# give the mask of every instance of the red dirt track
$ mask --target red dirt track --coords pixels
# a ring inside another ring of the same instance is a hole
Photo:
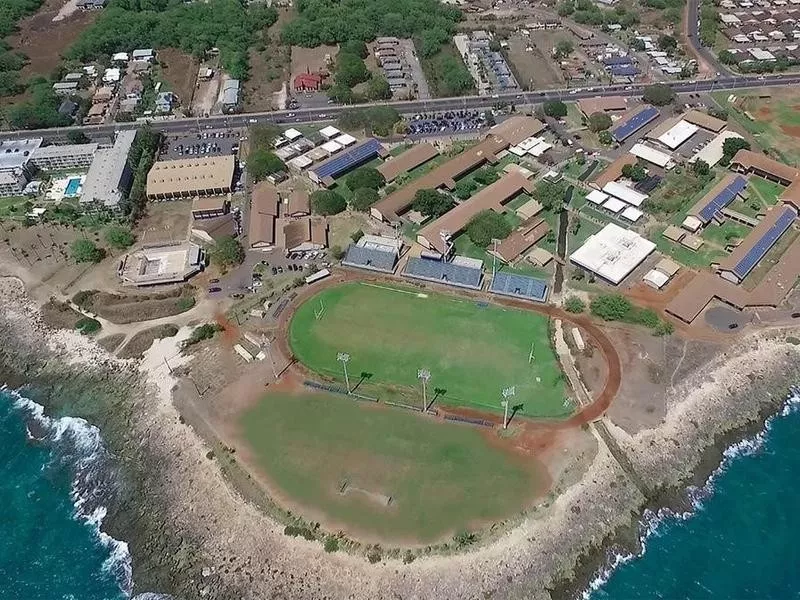
[[[593,402],[566,420],[539,420],[526,417],[520,420],[539,432],[539,439],[544,430],[553,430],[577,427],[595,420],[603,415],[618,392],[621,382],[621,363],[613,343],[598,326],[587,317],[568,313],[554,306],[534,304],[526,301],[500,297],[481,292],[458,290],[435,284],[410,285],[448,295],[484,301],[497,305],[541,314],[577,325],[589,335],[600,349],[608,366],[608,376],[604,386]],[[336,269],[331,277],[321,282],[302,288],[278,318],[276,346],[290,364],[289,372],[304,378],[313,377],[317,375],[294,359],[288,341],[288,327],[296,309],[303,301],[325,289],[352,282],[389,283],[410,283],[397,277],[368,275],[340,269]],[[501,425],[503,419],[497,414],[461,407],[439,407],[440,412],[483,419]],[[536,446],[544,442],[540,439],[534,440],[520,440],[528,450],[532,449],[530,443]]]

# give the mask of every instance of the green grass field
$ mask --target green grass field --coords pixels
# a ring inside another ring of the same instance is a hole
[[[269,395],[241,417],[241,431],[251,447],[253,459],[278,489],[307,510],[324,513],[329,521],[353,535],[376,537],[395,543],[430,543],[452,536],[456,531],[474,529],[515,514],[531,501],[544,481],[532,466],[487,443],[478,428],[438,422],[409,411],[355,401],[339,395],[310,393],[302,396]],[[388,507],[376,495],[392,496]],[[340,490],[346,480],[351,491],[341,495]]]
[[[440,388],[446,390],[436,402],[500,412],[501,390],[509,386],[516,386],[515,404],[520,414],[539,417],[564,418],[572,411],[565,407],[565,387],[562,374],[549,342],[548,319],[542,315],[492,306],[479,306],[474,302],[411,289],[381,287],[352,283],[325,290],[301,305],[292,319],[289,335],[293,352],[300,361],[320,374],[342,380],[342,365],[337,362],[337,352],[350,354],[348,369],[353,384],[366,372],[369,387],[399,390],[416,403],[421,395],[417,372],[421,367],[431,370],[429,389]],[[324,302],[324,316],[317,321],[314,313],[320,306]],[[528,364],[532,344],[535,352],[534,362]]]

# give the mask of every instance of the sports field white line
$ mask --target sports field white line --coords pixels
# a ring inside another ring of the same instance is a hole
[[[407,294],[415,296],[419,298],[428,298],[427,294],[406,290],[396,288],[363,282],[361,282],[361,285],[395,292]]]

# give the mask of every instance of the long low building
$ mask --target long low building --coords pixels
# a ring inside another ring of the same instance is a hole
[[[36,148],[31,157],[31,163],[41,170],[62,170],[78,168],[89,168],[99,147],[97,143],[88,143],[84,144],[53,145]]]
[[[651,106],[644,106],[629,115],[624,116],[619,124],[618,124],[611,130],[611,134],[614,140],[618,142],[622,142],[654,120],[660,115],[659,110]]]
[[[499,180],[483,189],[434,221],[419,230],[417,240],[421,245],[431,250],[435,250],[441,254],[447,254],[447,249],[445,239],[452,239],[468,225],[471,219],[484,210],[492,210],[498,213],[503,213],[503,205],[522,192],[532,193],[535,187],[532,181],[516,170],[506,174]]]
[[[683,119],[688,122],[715,133],[721,132],[727,125],[726,121],[717,118],[695,109],[687,111],[683,116]]]
[[[148,246],[132,252],[124,257],[119,269],[119,275],[124,285],[145,286],[174,283],[184,281],[201,271],[205,263],[205,254],[201,247],[192,243],[176,243],[154,246]]]
[[[648,162],[662,168],[668,168],[672,163],[672,158],[670,155],[640,143],[638,143],[633,145],[630,151],[631,154]]]
[[[388,154],[384,147],[375,138],[368,138],[341,152],[331,158],[320,163],[308,170],[308,175],[311,180],[321,185],[328,186],[333,185],[335,178],[377,157],[384,157]]]
[[[767,179],[775,181],[783,185],[789,185],[800,177],[800,171],[796,168],[777,161],[762,153],[744,149],[740,149],[736,154],[731,161],[731,168],[739,172],[748,174],[753,173]]]
[[[399,176],[424,164],[436,157],[439,153],[435,146],[429,143],[414,144],[414,146],[395,157],[386,159],[377,169],[384,177],[387,182],[392,182]]]
[[[82,186],[80,202],[85,205],[94,204],[101,205],[107,208],[116,209],[124,194],[128,192],[132,183],[133,171],[128,162],[128,157],[136,134],[135,130],[119,131],[112,147],[98,150],[95,155]]]
[[[699,130],[699,126],[682,119],[668,130],[656,138],[660,143],[671,150],[674,150],[687,141]]]
[[[648,257],[655,250],[656,245],[633,231],[625,229],[611,222],[598,232],[589,237],[583,245],[570,255],[570,259],[573,263],[593,273],[612,284],[617,285]]]
[[[743,194],[747,186],[747,180],[741,175],[729,174],[705,195],[688,211],[687,215],[698,219],[704,224],[708,223],[713,219],[717,217],[720,212],[734,201],[738,195]]]
[[[193,158],[163,161],[156,162],[150,170],[147,177],[147,196],[150,201],[167,200],[205,196],[223,195],[231,192],[235,170],[235,157],[231,155],[226,156]]]
[[[269,250],[275,247],[276,241],[276,221],[278,213],[280,199],[277,189],[267,182],[261,182],[252,189],[250,207],[248,229],[248,243],[250,248],[254,250]]]
[[[621,177],[623,168],[629,165],[635,165],[638,161],[636,157],[629,153],[625,153],[620,156],[600,173],[593,181],[593,186],[600,189],[609,183],[614,182]]]

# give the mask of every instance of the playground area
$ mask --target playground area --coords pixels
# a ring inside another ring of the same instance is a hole
[[[507,397],[510,414],[543,419],[565,419],[573,413],[574,406],[550,342],[549,320],[546,315],[405,287],[364,283],[349,283],[323,290],[299,306],[289,326],[289,343],[295,357],[306,367],[327,379],[346,384],[357,393],[420,407],[423,403],[423,384],[428,407],[458,407],[493,413],[503,413],[502,401]]]

